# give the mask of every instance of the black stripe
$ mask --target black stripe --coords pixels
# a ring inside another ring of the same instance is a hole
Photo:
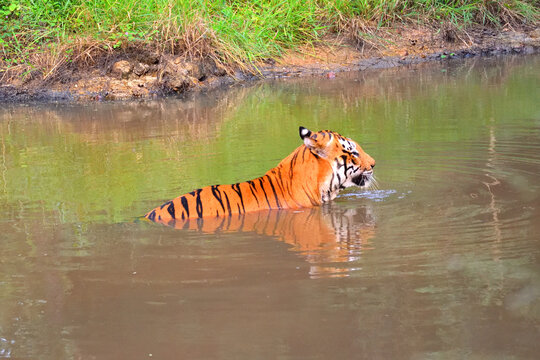
[[[170,201],[170,205],[168,206],[167,210],[173,219],[176,219],[175,214],[175,209],[173,201]]]
[[[297,160],[298,154],[299,154],[299,150],[297,151],[296,151],[291,160],[289,171],[289,179],[293,180],[292,179],[294,175],[293,169]]]
[[[285,203],[286,207],[290,207],[289,206],[286,200],[285,193],[285,186],[283,182],[283,178],[281,172],[281,166],[278,170],[277,173],[274,172],[276,176],[276,178],[277,184],[282,193],[283,200]],[[290,196],[290,191],[289,194]]]
[[[182,196],[180,200],[181,200],[181,203],[184,208],[187,215],[186,217],[189,218],[190,216],[189,207],[188,202],[185,196]],[[184,219],[184,214],[182,214],[182,219]]]
[[[258,199],[258,198],[254,190],[256,189],[255,185],[251,180],[246,182],[249,184],[250,188],[251,191],[253,195],[257,202],[258,207],[260,205]]]
[[[268,205],[268,208],[271,209],[271,205],[270,204],[265,190],[264,189],[263,181],[262,178],[259,178],[259,184],[263,192]]]
[[[348,171],[347,162],[347,157],[346,155],[342,155],[341,157],[343,160],[343,166],[345,166],[345,177],[347,174],[347,169]]]
[[[201,218],[203,217],[203,207],[202,202],[200,196],[202,189],[198,189],[197,191],[196,189],[196,209],[198,217]]]
[[[276,205],[279,207],[277,208],[281,208],[281,205],[279,201],[277,193],[271,179],[269,175],[266,175],[270,184],[275,197]]]
[[[238,183],[236,184],[231,185],[232,188],[238,195],[239,196],[243,211],[245,214],[245,208],[243,200],[243,196],[240,187],[240,186]],[[239,212],[241,213],[240,209],[239,207]]]
[[[298,153],[299,155],[299,151],[298,150],[293,157],[293,161],[291,161],[289,172],[289,178],[287,182],[285,182],[285,181],[281,175],[281,167],[279,170],[282,193],[284,194],[286,192],[283,190],[286,190],[291,199],[296,202],[295,198],[293,195],[291,191],[291,187],[293,175],[293,171],[294,163],[296,160]]]
[[[147,216],[148,219],[152,221],[155,221],[156,212],[155,209],[151,211]]]
[[[169,201],[165,203],[160,206],[160,209],[164,209],[163,208],[171,203],[171,201]]]
[[[218,190],[219,185],[216,185],[211,187],[213,195],[217,199],[220,204],[222,208],[223,212],[225,212],[225,208],[222,199],[222,195],[219,189]]]
[[[229,213],[230,216],[231,214],[231,209],[230,202],[228,196],[226,192],[224,192],[222,193],[226,196],[225,197],[227,204],[227,209]]]
[[[296,203],[300,208],[302,206],[296,201],[296,197],[294,196],[293,195],[292,191],[290,187],[287,187],[287,192],[291,200]]]
[[[318,204],[318,202],[314,200],[314,199],[308,192],[305,188],[304,185],[302,188],[313,206],[317,206]]]
[[[302,153],[302,161],[305,161],[305,154],[308,149],[306,146],[305,146]]]

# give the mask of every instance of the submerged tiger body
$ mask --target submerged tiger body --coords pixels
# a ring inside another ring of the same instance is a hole
[[[303,127],[299,127],[300,136],[304,143],[263,176],[249,181],[228,185],[215,185],[202,188],[180,196],[148,212],[145,217],[153,221],[168,223],[175,220],[184,220],[193,218],[218,217],[244,213],[266,209],[291,209],[321,205],[335,198],[340,190],[352,186],[367,186],[372,178],[375,162],[357,143],[334,132],[326,130],[317,132],[313,132]]]

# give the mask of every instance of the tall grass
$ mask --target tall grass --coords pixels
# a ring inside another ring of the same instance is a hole
[[[329,33],[356,19],[381,26],[404,21],[429,23],[450,22],[459,27],[480,24],[497,26],[527,22],[537,22],[540,17],[539,3],[534,0],[272,0],[27,0],[0,0],[0,71],[20,66],[30,71],[34,68],[43,68],[43,57],[35,54],[52,54],[64,62],[72,61],[90,47],[108,51],[134,44],[145,44],[158,50],[197,56],[211,56],[228,63],[246,63],[280,55],[285,49],[319,40]]]

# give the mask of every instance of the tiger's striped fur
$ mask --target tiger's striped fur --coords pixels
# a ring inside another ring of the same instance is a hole
[[[265,209],[289,209],[316,206],[334,199],[340,190],[352,186],[367,186],[372,176],[375,162],[357,143],[334,132],[327,130],[313,132],[301,126],[298,131],[304,143],[263,176],[249,181],[230,185],[215,185],[202,188],[180,196],[152,210],[144,216],[150,220],[167,223],[176,219],[181,220],[196,218],[227,216]]]

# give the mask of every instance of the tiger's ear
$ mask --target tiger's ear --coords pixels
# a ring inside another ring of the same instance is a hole
[[[302,140],[303,138],[303,140],[307,137],[311,136],[312,132],[308,129],[301,126],[299,128],[299,133]]]
[[[321,137],[313,133],[308,129],[300,126],[299,130],[300,136],[303,140],[306,147],[313,153],[318,156],[325,157],[326,151],[326,144],[321,142],[322,137]]]

